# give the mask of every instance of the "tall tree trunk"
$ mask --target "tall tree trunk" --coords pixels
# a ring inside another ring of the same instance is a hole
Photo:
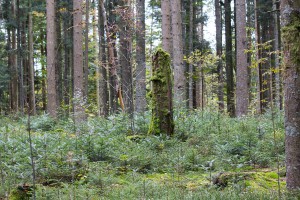
[[[248,74],[247,55],[245,51],[247,48],[246,22],[246,11],[245,0],[236,0],[236,40],[237,44],[236,55],[237,66],[236,87],[236,116],[239,117],[244,116],[242,115],[247,115],[249,102]]]
[[[132,68],[131,64],[132,44],[132,36],[130,30],[130,25],[132,17],[133,17],[131,11],[130,5],[130,1],[126,0],[121,0],[120,3],[120,24],[119,28],[120,44],[120,51],[119,60],[121,68],[122,91],[122,93],[124,101],[125,111],[129,113],[131,116],[133,113],[133,97]]]
[[[282,33],[284,56],[285,73],[284,78],[284,86],[285,108],[285,141],[286,163],[286,176],[287,188],[290,190],[300,190],[300,118],[300,79],[299,75],[300,63],[300,50],[299,46],[300,42],[299,28],[300,20],[300,5],[299,1],[282,0],[280,7],[281,7]]]
[[[35,97],[34,78],[34,67],[33,50],[34,52],[33,45],[33,19],[31,11],[29,12],[28,36],[29,42],[28,40],[29,52],[29,106],[30,112],[33,116],[34,115],[36,114]],[[31,4],[31,0],[29,0],[29,8],[31,8],[32,2]]]
[[[189,3],[189,55],[190,53],[190,56],[193,51],[193,43],[194,33],[193,35],[194,29],[194,12],[193,14],[194,8],[194,4],[193,0],[190,0]],[[194,70],[193,65],[191,62],[189,65],[189,70],[188,95],[189,98],[188,99],[189,109],[193,109],[194,106],[193,101],[194,97],[193,99],[193,74]]]
[[[47,108],[47,100],[46,77],[46,70],[44,62],[41,62],[41,68],[42,74],[41,72],[42,90],[42,107],[45,112]],[[42,58],[46,58],[46,52],[45,47],[43,43],[41,43],[40,46],[41,56]],[[44,41],[44,32],[42,28],[40,31],[40,40],[43,41]]]
[[[171,5],[170,0],[162,0],[161,2],[162,20],[162,43],[163,49],[171,55],[172,55],[172,40],[171,21]]]
[[[56,19],[55,23],[56,33],[56,41],[57,39],[56,46],[56,55],[55,53],[56,61],[55,74],[56,78],[56,82],[57,92],[56,99],[57,103],[56,103],[58,108],[60,107],[63,99],[62,89],[63,85],[62,76],[62,40],[61,21],[61,15],[59,11],[61,8],[61,0],[56,0]]]
[[[73,53],[72,42],[72,31],[71,27],[73,26],[72,21],[72,17],[71,13],[73,9],[71,0],[64,0],[64,2],[66,6],[66,11],[64,15],[63,16],[63,29],[64,41],[63,39],[64,47],[64,59],[63,86],[63,98],[64,104],[66,108],[65,112],[65,116],[69,116],[68,115],[70,111],[70,97],[72,97],[73,89],[72,91],[73,86],[72,81],[73,79],[71,74],[72,68]]]
[[[50,115],[51,116],[55,118],[57,117],[57,105],[56,94],[57,96],[56,89],[55,69],[56,63],[56,48],[57,44],[55,26],[55,0],[48,0],[47,3],[46,7],[47,13],[47,97],[48,101],[47,106],[47,111]]]
[[[227,111],[232,118],[235,114],[234,94],[234,83],[233,70],[232,51],[232,38],[231,19],[231,0],[225,0],[225,28],[226,48],[226,69],[227,95]]]
[[[106,33],[108,51],[110,70],[110,82],[111,86],[110,87],[112,88],[110,92],[111,92],[112,104],[112,108],[111,108],[113,112],[116,111],[116,107],[118,98],[119,98],[120,104],[122,109],[124,109],[124,105],[121,92],[120,84],[118,78],[117,72],[117,68],[115,54],[114,50],[115,46],[114,47],[115,43],[113,36],[114,32],[113,33],[112,27],[108,27],[107,19],[106,15],[106,11],[105,9],[103,0],[100,0],[100,4],[102,13],[103,20]]]
[[[280,25],[279,6],[279,2],[275,0],[273,0],[273,8],[274,14],[273,12],[274,18],[274,50],[276,51],[275,58],[275,99],[277,107],[277,108],[281,110],[282,108],[281,86],[281,76],[280,59],[280,55],[279,53],[281,48],[281,44]]]
[[[109,107],[109,101],[108,103],[109,98],[107,81],[107,70],[108,66],[106,63],[106,50],[105,52],[106,45],[105,41],[104,20],[103,13],[104,11],[102,9],[101,2],[99,2],[98,12],[98,17],[99,47],[99,52],[98,56],[99,64],[97,69],[99,69],[98,73],[99,81],[98,79],[99,85],[98,90],[99,98],[99,103],[98,108],[99,106],[99,112],[100,116],[107,116],[109,112],[108,105]]]
[[[16,53],[12,52],[10,52],[10,66],[9,66],[11,73],[11,108],[14,113],[18,112],[19,108],[19,96],[18,79],[18,75],[17,60]],[[15,51],[17,47],[16,42],[16,28],[14,27],[12,27],[11,32],[11,43],[11,50]],[[15,21],[15,0],[13,0],[11,4],[12,8],[12,13],[13,17],[12,17]]]
[[[26,38],[25,41],[21,41],[21,27],[23,28],[23,32],[25,36],[25,28],[26,24],[25,22],[21,23],[22,19],[23,16],[21,16],[20,7],[20,1],[18,0],[16,0],[16,5],[14,13],[15,13],[17,22],[16,21],[17,29],[17,57],[14,59],[16,59],[18,74],[18,84],[19,90],[18,88],[19,96],[18,94],[19,102],[19,110],[22,115],[24,112],[25,95],[24,88],[24,73],[23,73],[25,66],[29,66],[27,65],[22,65],[21,60],[21,58],[25,58],[26,57],[21,55],[25,52],[23,52],[21,43],[23,43],[25,47],[26,45]]]
[[[181,7],[181,1],[179,0],[173,0],[171,4],[172,16],[172,25],[173,47],[173,57],[174,79],[174,100],[177,105],[182,108],[186,108],[186,83],[185,70],[183,60],[183,47],[182,28]]]
[[[121,87],[119,84],[117,69],[118,65],[117,60],[116,39],[117,35],[116,24],[116,17],[115,10],[117,6],[116,5],[116,0],[114,0],[106,3],[108,3],[108,12],[109,16],[108,20],[105,14],[104,22],[106,31],[107,40],[107,44],[109,61],[109,103],[110,113],[114,113],[117,111],[118,105],[118,95],[120,90],[121,92]],[[103,9],[102,9],[106,14],[105,8],[103,2]]]
[[[262,113],[262,76],[261,63],[259,62],[261,58],[261,53],[260,46],[261,42],[260,35],[260,25],[258,17],[258,0],[254,0],[255,19],[255,34],[256,56],[257,68],[257,113],[260,114]]]
[[[82,0],[73,0],[73,48],[74,53],[73,57],[74,75],[74,107],[75,123],[79,123],[84,121],[86,117],[85,115],[85,111],[84,107],[85,103],[86,103],[83,95],[84,87],[84,83],[83,62],[83,55],[82,46],[83,42],[82,31]]]
[[[136,25],[137,28],[136,33],[136,60],[137,64],[136,69],[136,84],[135,103],[135,111],[139,113],[141,113],[145,111],[147,106],[146,97],[146,67],[145,38],[145,5],[145,0],[136,0],[136,9],[137,15],[136,13],[137,18]]]
[[[29,105],[29,94],[28,90],[29,82],[29,67],[28,52],[27,54],[28,48],[27,35],[26,28],[27,30],[27,24],[24,22],[18,25],[18,29],[17,34],[18,42],[18,54],[17,59],[19,75],[19,98],[20,110],[23,115],[24,111],[24,107]],[[27,49],[27,51],[24,51],[24,49]],[[28,86],[26,87],[23,86]]]
[[[222,53],[222,11],[220,3],[218,0],[215,0],[215,12],[216,36],[216,51],[218,59],[218,68],[217,66],[218,74],[218,102],[219,110],[222,111],[224,110],[224,101],[223,82],[223,72]]]
[[[85,3],[85,32],[84,37],[85,35],[85,41],[84,62],[84,85],[83,96],[86,102],[87,102],[88,94],[88,84],[89,66],[89,57],[88,53],[89,49],[89,19],[90,17],[89,12],[89,8],[90,4],[89,1],[91,0],[86,0]]]
[[[201,110],[203,110],[205,106],[205,80],[203,67],[201,62],[198,62],[196,71],[197,73],[197,78],[195,87],[196,99],[196,108],[201,108]],[[201,46],[200,45],[201,51],[203,51],[204,37],[204,22],[201,22],[199,27],[198,30],[198,38],[200,42]],[[203,5],[201,2],[199,10],[200,11],[198,20],[203,17]]]
[[[255,28],[253,23],[254,23],[253,19],[254,13],[254,0],[248,0],[247,2],[246,0],[247,6],[247,16],[247,27],[249,27],[247,30],[247,41],[248,43],[247,48],[248,50],[252,49],[252,36],[254,28]],[[250,106],[252,101],[253,101],[252,82],[253,71],[254,71],[252,67],[248,67],[248,72],[249,76],[248,80],[249,96],[249,104]],[[247,56],[247,60],[248,66],[251,66],[252,60],[252,52],[250,51],[248,51]]]

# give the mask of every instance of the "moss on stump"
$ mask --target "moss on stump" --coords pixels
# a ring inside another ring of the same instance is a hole
[[[153,134],[157,135],[164,134],[171,136],[174,130],[173,114],[172,97],[172,89],[171,72],[170,65],[171,61],[170,59],[170,55],[161,49],[158,49],[155,53],[153,57],[152,64],[152,75],[151,79],[152,83],[151,98],[151,103],[152,115],[150,125],[148,132],[149,134]]]

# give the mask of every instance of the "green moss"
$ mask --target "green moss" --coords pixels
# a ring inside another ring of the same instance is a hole
[[[222,187],[227,187],[231,185],[237,184],[247,188],[251,190],[258,191],[266,192],[272,190],[277,190],[278,188],[278,176],[276,172],[274,171],[266,171],[268,172],[262,171],[254,172],[249,171],[251,172],[239,172],[237,173],[227,172],[219,175],[214,181],[215,184]],[[280,182],[281,189],[285,188],[286,183],[283,181]]]
[[[153,57],[152,79],[151,77],[152,84],[151,97],[151,102],[150,106],[152,110],[152,115],[148,133],[157,135],[162,134],[172,135],[174,127],[173,119],[172,102],[172,87],[171,74],[170,63],[171,63],[170,59],[170,55],[161,49],[158,49]]]
[[[26,188],[28,187],[18,186],[18,188],[14,189],[10,192],[9,199],[10,200],[29,200],[30,196],[31,196],[31,192],[32,188],[30,187]]]
[[[299,13],[292,13],[291,15],[291,19],[290,23],[282,28],[282,38],[284,43],[289,47],[291,54],[291,58],[294,63],[298,65],[300,65],[300,18]],[[299,69],[300,67],[298,67],[298,71]]]

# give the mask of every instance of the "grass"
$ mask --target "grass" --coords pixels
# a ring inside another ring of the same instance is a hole
[[[238,119],[233,119],[211,111],[196,112],[175,111],[176,134],[172,139],[165,136],[147,135],[149,120],[149,113],[142,116],[135,116],[135,130],[130,127],[130,119],[125,115],[110,116],[108,119],[92,118],[82,125],[75,125],[70,119],[55,121],[45,115],[33,117],[31,123],[37,179],[36,199],[162,199],[278,199],[277,189],[276,154],[274,146],[272,122],[270,112],[258,117],[254,116]],[[8,117],[0,117],[0,143],[1,173],[0,198],[14,199],[14,194],[24,186],[30,186],[32,182],[32,176],[28,138],[26,127],[26,119],[12,119]],[[282,199],[294,199],[285,191],[284,170],[284,135],[282,118],[279,112],[275,120],[276,137],[280,156]],[[212,184],[220,177],[226,178],[226,184]]]

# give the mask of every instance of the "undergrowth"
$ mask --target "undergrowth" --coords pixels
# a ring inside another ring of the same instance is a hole
[[[252,116],[236,119],[209,110],[203,111],[177,111],[174,116],[175,122],[175,133],[174,137],[148,135],[149,113],[135,116],[133,130],[129,117],[123,114],[111,116],[107,119],[101,118],[92,118],[82,125],[74,124],[71,119],[56,121],[45,115],[32,117],[31,124],[37,184],[36,193],[37,199],[202,199],[279,199],[277,192],[276,153],[274,145],[273,132],[271,113],[259,116]],[[0,198],[14,199],[14,194],[23,188],[31,185],[32,173],[30,164],[30,152],[25,118],[16,120],[8,117],[0,117],[0,174],[1,178],[0,193]],[[279,153],[281,171],[280,175],[282,188],[285,188],[284,149],[284,131],[282,113],[278,112],[275,118],[276,137]],[[281,198],[292,199],[284,190]],[[25,193],[30,196],[30,190]]]

